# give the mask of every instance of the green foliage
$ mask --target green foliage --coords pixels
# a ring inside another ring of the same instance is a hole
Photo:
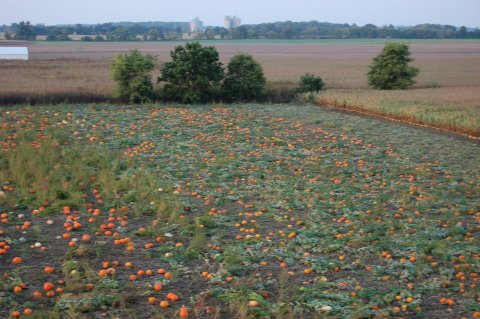
[[[264,76],[262,67],[252,56],[245,54],[236,54],[231,60],[227,67],[227,73],[223,85],[224,95],[228,101],[248,101],[257,99],[262,96],[265,90],[266,80]]]
[[[184,46],[178,46],[170,52],[172,61],[165,64],[158,79],[159,82],[166,82],[163,91],[164,97],[169,100],[179,101],[183,103],[195,103],[207,101],[216,98],[220,90],[220,84],[223,78],[223,69],[222,64],[219,60],[219,55],[217,51],[214,47],[203,47],[198,43],[188,43]]]
[[[54,28],[47,37],[47,41],[70,41],[71,39],[69,36],[70,31],[66,28]]]
[[[296,96],[297,88],[297,84],[293,82],[287,81],[268,81],[266,87],[264,97],[264,101],[272,103],[286,103],[294,101]]]
[[[162,32],[159,30],[155,28],[151,28],[153,29],[149,29],[147,33],[143,36],[145,36],[144,38],[149,41],[155,41],[162,40],[164,36]]]
[[[317,93],[324,88],[324,84],[323,80],[319,77],[312,74],[306,73],[305,75],[301,76],[298,89],[298,93],[304,93],[315,92]]]
[[[387,90],[405,89],[414,84],[415,83],[414,78],[419,74],[419,69],[409,66],[408,63],[414,60],[410,59],[410,54],[408,45],[400,43],[387,43],[381,53],[373,59],[373,63],[370,67],[370,71],[368,73],[368,82],[370,86],[376,89]]]
[[[120,55],[122,54],[117,55],[112,64],[112,72],[113,78],[117,83],[117,93],[118,97],[122,98],[134,103],[143,103],[151,100],[153,96],[153,87],[150,73],[153,69],[155,64],[155,60],[153,56],[149,55],[143,55],[139,50],[135,49],[130,52],[130,54]]]
[[[107,33],[106,37],[108,42],[109,41],[131,41],[136,40],[136,38],[135,34],[130,31],[129,29],[121,27],[118,27],[118,28],[112,31]]]
[[[19,40],[35,40],[36,36],[33,25],[28,21],[27,22],[21,21],[17,26],[16,35],[15,33],[14,39]]]

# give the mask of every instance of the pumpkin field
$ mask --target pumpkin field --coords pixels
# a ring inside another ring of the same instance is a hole
[[[66,105],[50,106],[20,106],[0,108],[0,318],[120,318],[124,319],[197,318],[446,318],[480,318],[480,163],[480,143],[435,131],[351,115],[308,104],[266,104],[182,106],[176,105]]]

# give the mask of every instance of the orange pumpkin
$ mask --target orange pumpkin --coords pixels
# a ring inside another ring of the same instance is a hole
[[[49,291],[53,290],[54,286],[52,283],[48,282],[46,282],[45,284],[44,282],[43,288],[45,291]]]
[[[51,273],[55,272],[55,269],[54,268],[50,266],[46,266],[44,269],[44,272],[47,273]]]
[[[25,308],[23,312],[25,315],[29,315],[33,313],[33,310],[30,308]]]
[[[187,307],[186,308],[183,304],[179,311],[179,317],[182,318],[188,318],[189,314]]]

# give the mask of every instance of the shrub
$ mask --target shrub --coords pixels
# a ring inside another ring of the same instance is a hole
[[[297,85],[295,82],[285,81],[274,81],[272,82],[267,82],[266,89],[261,101],[272,103],[289,103],[295,100],[297,89]]]
[[[227,73],[224,80],[223,87],[223,91],[225,98],[229,101],[242,101],[257,100],[264,94],[265,90],[266,79],[265,79],[261,65],[249,55],[245,54],[237,54],[232,58],[227,67]]]
[[[219,96],[219,94],[224,73],[222,64],[219,60],[219,56],[217,50],[213,47],[203,47],[198,43],[188,43],[184,46],[178,46],[170,52],[172,61],[165,64],[158,79],[159,82],[166,82],[162,94],[164,98],[185,103],[197,103],[211,100]]]
[[[370,86],[376,89],[386,90],[405,89],[414,84],[415,83],[414,78],[419,74],[419,69],[409,66],[408,63],[414,60],[410,58],[409,48],[406,44],[398,43],[387,43],[380,54],[373,59],[373,63],[370,67],[370,71],[368,73],[368,82]]]
[[[117,83],[117,96],[130,102],[137,103],[142,103],[150,101],[153,96],[153,87],[150,73],[154,67],[154,57],[150,55],[143,55],[139,50],[135,49],[130,52],[130,54],[120,55],[122,54],[117,55],[112,64],[113,78]]]
[[[309,93],[313,92],[317,93],[324,88],[324,84],[323,80],[319,77],[312,74],[306,73],[305,75],[301,76],[298,89],[297,88],[298,93]]]

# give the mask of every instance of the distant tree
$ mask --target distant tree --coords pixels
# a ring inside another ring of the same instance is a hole
[[[107,36],[107,41],[131,41],[136,39],[134,34],[130,32],[127,28],[121,27],[119,27],[114,30],[110,32],[107,33],[106,38]]]
[[[281,37],[285,39],[291,39],[294,35],[294,31],[291,26],[287,25],[289,26],[284,27],[281,31]]]
[[[166,82],[163,91],[163,95],[166,99],[178,101],[185,103],[197,103],[207,101],[217,97],[220,90],[220,86],[224,73],[222,64],[219,60],[219,56],[215,47],[203,47],[198,43],[188,43],[184,46],[177,46],[170,53],[172,61],[166,63],[161,71],[161,75],[158,79],[159,82]]]
[[[71,39],[69,36],[70,30],[69,30],[66,28],[55,28],[51,30],[47,37],[47,41],[70,41]]]
[[[254,100],[262,96],[265,90],[266,79],[265,79],[262,67],[252,56],[245,54],[236,54],[230,61],[227,67],[227,72],[223,84],[223,90],[225,98],[230,101],[245,101]]]
[[[209,39],[214,39],[215,35],[215,30],[213,28],[209,28],[207,29],[206,29],[204,33],[206,38]]]
[[[98,34],[92,39],[95,41],[105,41],[105,39],[102,35]]]
[[[235,28],[232,32],[233,38],[238,39],[247,39],[248,37],[248,30],[246,26],[242,26]]]
[[[368,73],[368,84],[374,88],[384,90],[406,89],[407,88],[415,83],[414,78],[419,74],[419,69],[414,67],[409,66],[409,62],[413,61],[410,57],[409,47],[404,43],[387,43],[380,54],[373,59],[373,63],[370,67],[370,71]]]
[[[14,37],[17,40],[27,40],[32,41],[30,40],[35,40],[36,36],[33,25],[28,21],[27,22],[21,21],[17,26],[16,33]]]
[[[147,40],[152,41],[157,41],[162,39],[162,34],[158,29],[152,28],[154,29],[149,29],[147,33]]]
[[[42,24],[37,24],[33,26],[33,29],[36,35],[48,35],[48,27],[46,25]]]
[[[85,36],[80,39],[82,41],[89,42],[93,41],[93,37],[89,36]]]
[[[143,55],[139,50],[135,49],[130,51],[130,54],[120,55],[122,54],[117,55],[112,64],[112,74],[113,78],[117,83],[117,96],[130,102],[135,103],[141,103],[150,101],[153,97],[153,86],[151,78],[151,71],[153,70],[155,63],[155,58],[151,55]]]
[[[324,84],[323,80],[319,77],[312,74],[307,73],[301,77],[299,82],[299,86],[297,90],[298,93],[306,93],[313,92],[317,93],[324,88]]]

